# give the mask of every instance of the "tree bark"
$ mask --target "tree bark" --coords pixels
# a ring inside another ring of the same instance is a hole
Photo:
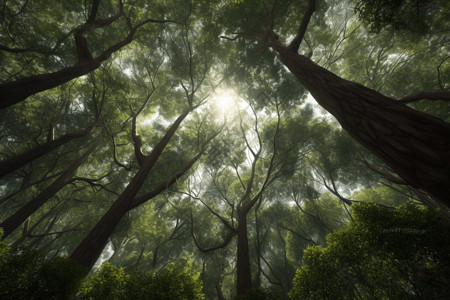
[[[18,169],[36,159],[50,152],[60,146],[76,138],[80,138],[89,134],[94,126],[92,126],[82,131],[73,132],[66,134],[54,140],[51,140],[45,143],[14,157],[4,161],[0,161],[0,178]]]
[[[152,166],[151,162],[147,159],[144,163],[122,193],[107,212],[89,233],[72,254],[70,258],[91,269],[100,255],[107,243],[109,238],[122,218],[131,208],[131,204],[140,188],[144,182]]]
[[[95,150],[99,146],[100,142],[98,142],[79,158],[70,165],[68,169],[60,176],[48,187],[37,196],[20,209],[14,214],[0,224],[0,225],[4,230],[3,240],[10,234],[43,205],[67,183],[72,177],[75,172],[89,157]]]
[[[181,123],[191,110],[189,110],[178,117],[176,121],[171,126],[163,137],[158,143],[150,154],[142,157],[142,162],[138,171],[122,193],[113,204],[112,206],[78,246],[72,254],[70,258],[75,260],[89,269],[91,269],[100,255],[107,243],[109,238],[117,226],[124,215],[130,210],[135,207],[135,199],[138,192],[154,165],[176,131]],[[152,198],[146,198],[147,201]]]
[[[243,295],[247,294],[252,287],[252,282],[250,265],[249,248],[248,244],[247,225],[247,212],[244,210],[238,208],[237,212],[238,216],[237,241],[237,264],[236,268],[237,276],[237,287],[236,285],[238,295]]]
[[[65,68],[56,72],[36,75],[22,78],[12,82],[8,82],[0,85],[0,108],[5,108],[15,104],[24,100],[28,97],[39,92],[56,87],[75,78],[82,76],[96,69],[100,66],[102,61],[96,60],[91,60],[86,62],[80,63],[74,66]]]
[[[450,208],[450,124],[433,116],[417,111],[360,84],[343,79],[314,63],[307,58],[284,46],[274,38],[272,42],[272,48],[280,54],[281,61],[297,78],[302,85],[308,90],[320,105],[334,116],[348,133],[364,146],[379,157],[412,187],[423,190]]]
[[[100,0],[93,0],[88,18],[84,24],[75,32],[74,36],[78,58],[78,62],[73,66],[67,67],[55,72],[43,74],[34,75],[9,82],[0,85],[0,109],[8,107],[24,100],[28,97],[39,92],[50,89],[95,70],[115,52],[132,42],[137,29],[146,24],[151,23],[176,23],[172,20],[163,20],[147,19],[140,22],[134,26],[131,26],[131,22],[128,17],[124,14],[123,3],[119,0],[119,12],[109,17],[98,19],[97,15],[100,3]],[[93,30],[107,26],[117,21],[121,17],[125,17],[129,23],[128,32],[123,39],[107,48],[101,54],[94,58],[89,48],[87,38]]]

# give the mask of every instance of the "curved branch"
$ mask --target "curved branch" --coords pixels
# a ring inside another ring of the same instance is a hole
[[[195,237],[194,230],[194,221],[192,213],[192,211],[190,212],[191,224],[191,234],[195,244],[200,251],[203,252],[208,252],[223,248],[227,246],[229,244],[233,237],[236,233],[234,232],[230,232],[230,233],[221,244],[212,247],[206,248],[202,248]]]
[[[131,166],[127,166],[118,161],[116,153],[116,144],[114,138],[114,136],[111,136],[113,144],[113,159],[117,166],[121,167],[128,171],[131,171],[132,167]]]
[[[295,37],[288,46],[289,49],[294,52],[298,52],[298,50],[306,32],[308,25],[313,14],[315,10],[315,0],[308,0],[308,5],[306,10],[304,14],[300,25],[296,35]]]
[[[450,91],[438,91],[434,92],[421,92],[407,96],[396,101],[398,102],[405,103],[409,103],[421,100],[441,100],[450,101]]]
[[[362,162],[373,171],[380,175],[386,179],[394,183],[401,185],[407,185],[407,184],[403,179],[392,174],[386,171],[377,168],[368,162],[367,161],[364,157],[361,157],[360,161]]]
[[[172,185],[190,169],[201,157],[204,153],[210,141],[214,139],[221,131],[221,130],[212,135],[203,145],[201,149],[197,155],[195,156],[180,169],[180,170],[165,181],[161,183],[151,191],[135,198],[133,202],[132,207],[136,207],[145,202],[156,196],[166,189],[167,189]]]
[[[300,234],[297,232],[287,227],[280,225],[279,226],[279,227],[286,230],[290,232],[299,238],[312,243],[315,245],[319,244],[318,243],[310,238],[305,237]]]

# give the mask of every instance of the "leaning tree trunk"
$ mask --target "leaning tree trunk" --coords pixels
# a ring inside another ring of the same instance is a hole
[[[56,87],[73,79],[89,73],[90,72],[98,68],[102,63],[96,60],[92,60],[87,62],[81,63],[74,66],[65,68],[56,72],[29,76],[12,82],[8,82],[0,85],[0,108],[5,108],[24,100],[28,97],[39,92]]]
[[[139,155],[141,159],[139,163],[140,167],[138,171],[122,193],[107,212],[89,233],[83,241],[77,247],[70,257],[90,269],[91,269],[100,255],[107,243],[109,238],[117,226],[124,215],[130,210],[135,207],[136,202],[135,197],[161,154],[182,122],[190,112],[189,110],[178,117],[154,148],[152,152],[147,156]],[[152,197],[157,196],[152,194]]]
[[[21,154],[4,161],[0,161],[0,179],[6,175],[11,173],[38,158],[65,144],[74,139],[86,136],[88,135],[94,126],[91,126],[85,130],[73,132],[64,135],[56,139],[49,141],[44,144],[40,145]]]
[[[54,195],[63,187],[65,186],[72,177],[75,172],[89,157],[95,150],[101,142],[98,142],[79,158],[75,161],[49,186],[38,195],[20,209],[14,214],[0,224],[4,231],[4,234],[2,238],[6,238],[9,235],[18,227],[29,217],[34,213],[41,207]]]
[[[438,201],[450,208],[450,124],[440,119],[413,109],[360,84],[343,79],[314,63],[305,57],[275,41],[272,47],[280,54],[281,60],[297,78],[302,85],[309,91],[319,104],[334,116],[345,130],[359,142],[380,158],[411,186],[429,193]]]
[[[89,233],[85,239],[81,242],[72,254],[70,258],[91,269],[100,255],[107,243],[109,238],[119,223],[122,218],[132,207],[131,205],[137,193],[144,182],[152,166],[151,162],[147,160],[142,166],[122,193],[107,212]]]
[[[248,243],[247,220],[247,212],[242,209],[238,209],[238,217],[237,240],[237,263],[236,267],[237,277],[237,285],[236,287],[238,295],[245,295],[252,287],[252,282],[250,265],[249,248]]]

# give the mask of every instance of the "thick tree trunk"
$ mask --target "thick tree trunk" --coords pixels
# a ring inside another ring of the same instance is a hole
[[[18,169],[36,159],[48,153],[73,139],[85,136],[91,132],[92,126],[87,129],[82,131],[74,132],[64,135],[54,140],[45,143],[12,158],[4,161],[0,161],[0,178]]]
[[[134,207],[136,195],[161,154],[180,125],[190,111],[187,111],[178,117],[163,137],[154,148],[152,152],[147,156],[142,156],[142,160],[138,171],[122,193],[107,212],[89,233],[83,241],[77,247],[70,257],[90,269],[91,269],[100,255],[107,243],[109,238],[125,214]],[[150,200],[152,198],[147,198],[146,201]]]
[[[86,74],[98,68],[102,61],[93,59],[92,60],[77,64],[74,66],[65,68],[56,72],[36,75],[19,79],[15,81],[5,83],[0,85],[0,108],[5,108],[24,100],[28,97],[36,93],[56,87],[73,79]]]
[[[246,220],[247,214],[246,210],[238,209],[238,213],[237,244],[237,267],[236,265],[237,273],[237,287],[236,287],[238,295],[245,295],[252,287],[252,282],[250,265],[250,261],[247,230],[247,222]]]
[[[100,255],[107,243],[109,238],[117,226],[124,215],[131,209],[131,205],[137,193],[144,182],[150,170],[153,165],[147,160],[141,167],[128,185],[106,213],[90,232],[87,236],[78,246],[72,254],[70,258],[91,269]]]
[[[283,46],[276,40],[272,46],[280,54],[281,60],[298,79],[301,84],[309,91],[319,104],[334,116],[345,130],[359,142],[380,158],[412,187],[423,190],[450,208],[450,124],[433,116],[417,111],[360,84],[343,79],[314,63],[307,58]]]
[[[75,172],[89,157],[95,150],[98,147],[99,143],[97,143],[79,158],[70,165],[68,169],[60,176],[48,187],[37,196],[20,209],[14,214],[0,224],[4,231],[3,239],[5,238],[10,234],[43,205],[67,183],[72,177]]]

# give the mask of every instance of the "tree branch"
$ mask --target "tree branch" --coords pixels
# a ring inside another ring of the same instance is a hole
[[[202,252],[208,252],[223,248],[227,246],[229,244],[236,232],[230,232],[230,233],[221,244],[212,247],[206,248],[202,248],[195,237],[194,230],[194,221],[192,213],[192,210],[190,214],[191,220],[191,234],[194,242],[198,249]]]
[[[450,91],[438,91],[434,92],[421,92],[407,96],[396,101],[399,102],[404,103],[408,103],[417,101],[422,100],[441,100],[450,101]]]
[[[116,155],[116,146],[114,138],[115,137],[111,135],[111,137],[113,145],[113,159],[114,161],[118,166],[123,168],[128,171],[131,171],[132,167],[131,166],[127,166],[119,162]]]
[[[280,225],[279,226],[279,227],[286,230],[290,232],[299,238],[312,243],[316,245],[318,244],[318,243],[310,238],[305,237],[300,234],[297,232],[287,227]]]
[[[313,14],[315,10],[315,0],[308,0],[308,3],[307,8],[304,14],[296,36],[295,37],[288,46],[289,49],[295,52],[298,52],[301,43],[303,39],[307,29],[308,25]]]
[[[204,153],[210,141],[214,139],[221,131],[221,130],[212,135],[203,145],[201,149],[197,155],[193,157],[190,161],[183,166],[180,170],[165,181],[161,183],[155,188],[151,191],[135,198],[132,205],[133,208],[138,206],[156,196],[168,188],[172,185],[190,169],[194,164]]]
[[[360,161],[362,162],[373,171],[380,175],[386,179],[394,183],[402,185],[407,185],[407,184],[403,179],[392,174],[386,171],[377,168],[368,162],[367,161],[364,157],[361,157]]]

